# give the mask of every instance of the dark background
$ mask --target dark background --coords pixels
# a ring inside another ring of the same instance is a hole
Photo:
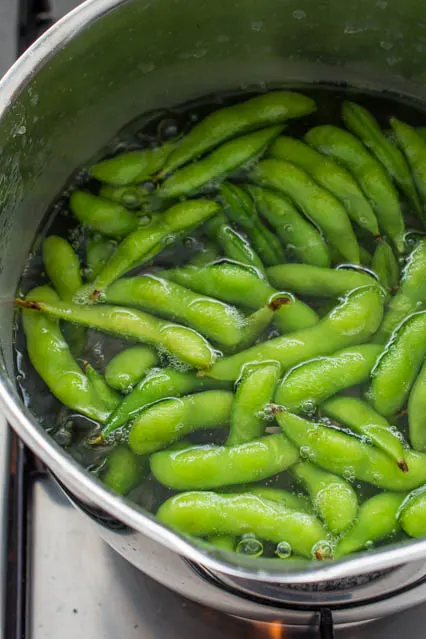
[[[24,49],[29,43],[53,22],[60,18],[83,0],[0,0],[0,77],[4,74],[16,58],[19,51]]]

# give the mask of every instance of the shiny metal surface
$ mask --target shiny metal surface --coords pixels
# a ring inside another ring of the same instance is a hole
[[[319,639],[318,626],[318,615],[277,608],[267,608],[268,618],[285,624],[281,634],[267,634],[268,623],[260,621],[266,607],[246,603],[245,608],[251,617],[256,610],[258,620],[255,624],[212,610],[218,607],[215,599],[223,596],[223,592],[206,583],[187,571],[182,560],[177,571],[174,565],[179,558],[166,550],[162,557],[145,555],[147,563],[152,563],[152,572],[157,567],[162,581],[168,568],[181,582],[173,588],[188,591],[188,583],[192,581],[191,588],[200,590],[198,598],[208,603],[208,607],[194,603],[170,590],[137,570],[105,544],[99,537],[94,527],[73,508],[50,479],[44,478],[34,482],[31,495],[30,568],[29,592],[30,608],[30,639],[74,639],[79,636],[94,639],[141,639],[171,637],[179,639],[196,636],[212,639],[231,637],[235,639],[257,639],[269,637]],[[356,624],[357,612],[334,613],[335,622],[346,624],[336,628],[335,639],[392,639],[403,636],[409,639],[418,639],[423,636],[426,619],[426,605],[399,611],[408,602],[390,598],[387,602],[389,617],[364,624]],[[409,599],[414,602],[417,596],[413,591]],[[357,618],[364,618],[363,611]],[[374,608],[369,616],[375,616]],[[157,580],[159,575],[151,572]]]
[[[12,354],[13,295],[29,248],[44,212],[75,167],[86,161],[123,125],[143,111],[174,104],[217,90],[269,83],[297,85],[312,81],[344,81],[369,89],[397,91],[412,98],[426,99],[425,81],[426,22],[422,22],[423,3],[418,0],[357,1],[349,4],[341,0],[215,0],[89,0],[48,32],[21,59],[0,83],[0,299],[0,365],[1,369],[0,400],[8,418],[23,439],[77,497],[91,507],[98,506],[133,529],[141,550],[148,537],[161,553],[163,546],[213,571],[257,583],[313,583],[368,573],[426,557],[426,540],[375,552],[366,556],[301,571],[285,572],[281,561],[242,564],[234,555],[211,555],[157,523],[150,515],[108,491],[101,483],[83,471],[47,437],[17,396],[14,380]],[[144,557],[129,546],[121,551],[132,562],[143,567]],[[123,542],[118,534],[110,532],[116,546]]]

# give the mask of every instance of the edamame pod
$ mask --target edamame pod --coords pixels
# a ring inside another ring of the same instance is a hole
[[[107,305],[85,306],[57,301],[45,302],[33,299],[29,300],[16,299],[17,304],[23,308],[28,308],[46,314],[50,317],[64,320],[110,333],[138,340],[165,350],[195,368],[205,368],[211,365],[215,359],[215,353],[206,340],[192,329],[165,321],[137,310],[116,306]]]
[[[333,195],[321,187],[304,171],[290,162],[272,159],[267,159],[261,161],[250,173],[250,179],[262,185],[279,191],[290,197],[305,215],[309,219],[320,228],[331,245],[336,247],[349,262],[359,264],[359,247],[345,209]]]
[[[229,388],[231,384],[220,382],[204,377],[197,376],[195,373],[179,371],[173,368],[163,368],[161,369],[154,369],[145,376],[137,385],[130,394],[126,396],[116,410],[111,414],[102,431],[102,436],[104,440],[116,430],[134,418],[148,406],[153,403],[167,398],[177,397],[191,393],[218,388]]]
[[[352,525],[356,518],[358,510],[358,500],[355,491],[347,481],[338,476],[323,470],[308,462],[299,462],[290,469],[292,474],[306,489],[309,493],[315,510],[332,534],[339,534]]]
[[[329,356],[323,356],[304,362],[287,373],[278,387],[275,398],[276,403],[281,405],[291,412],[312,414],[318,405],[341,390],[360,384],[367,380],[382,350],[381,346],[370,344],[365,344],[360,346],[350,347],[336,352]]]
[[[390,491],[406,491],[420,486],[426,482],[426,454],[407,449],[405,457],[408,468],[408,473],[401,470],[392,458],[381,450],[359,438],[333,427],[318,422],[314,423],[304,418],[277,407],[276,418],[282,430],[309,460],[326,470],[347,478],[356,478],[360,480]]]
[[[348,396],[337,396],[331,398],[322,404],[321,409],[326,416],[347,426],[360,435],[365,436],[376,446],[393,458],[403,472],[407,472],[408,468],[405,458],[406,448],[402,435],[398,432],[396,428],[392,427],[384,417],[378,413],[368,404],[357,398]]]
[[[216,213],[220,208],[218,204],[212,201],[204,199],[198,199],[178,203],[161,214],[153,215],[149,224],[136,230],[128,235],[119,245],[109,261],[91,284],[83,288],[75,295],[74,300],[81,303],[86,303],[95,297],[109,285],[137,265],[159,253],[170,240],[175,240],[178,235],[196,227]]]
[[[135,215],[141,216],[146,212],[142,208],[147,205],[150,196],[150,191],[146,188],[140,185],[125,186],[117,187],[118,186],[103,185],[99,191],[99,195],[103,198],[116,202],[128,209],[134,211]]]
[[[81,269],[78,257],[69,242],[59,236],[51,235],[44,240],[42,248],[43,263],[47,274],[61,300],[67,301],[71,301],[76,291],[80,289],[82,285]],[[69,345],[72,352],[75,356],[79,355],[83,349],[86,339],[86,332],[83,327],[71,326],[68,325],[63,328],[64,336]]]
[[[230,419],[230,431],[225,445],[239,445],[257,438],[264,434],[265,418],[265,409],[272,400],[279,380],[280,372],[280,367],[277,361],[258,365],[244,367],[237,389]]]
[[[390,416],[396,413],[404,406],[411,388],[424,361],[426,350],[426,310],[408,317],[393,335],[372,372],[370,385],[367,394],[367,398],[375,410],[385,416]]]
[[[283,242],[287,251],[292,253],[299,261],[309,264],[326,267],[330,265],[330,256],[328,247],[323,238],[316,228],[298,212],[288,199],[277,193],[257,186],[249,185],[247,189],[253,198],[260,214],[272,225]]]
[[[372,262],[371,269],[377,276],[382,285],[389,291],[393,291],[397,288],[399,280],[399,265],[391,247],[386,241],[380,241],[377,245],[376,249],[374,253]]]
[[[176,146],[176,141],[169,141],[158,147],[138,150],[121,153],[112,158],[100,162],[92,166],[89,170],[90,175],[101,182],[117,186],[125,186],[131,184],[136,184],[152,176],[160,170],[169,156]]]
[[[252,130],[284,122],[289,119],[304,116],[316,110],[315,102],[311,98],[295,92],[275,91],[249,99],[239,104],[217,110],[210,114],[194,127],[186,137],[181,141],[166,162],[161,173],[162,177],[229,139]]]
[[[70,201],[70,208],[75,217],[84,225],[93,231],[99,232],[107,236],[114,238],[121,238],[136,230],[138,223],[138,218],[124,207],[105,198],[99,197],[83,191],[75,191],[71,194]]]
[[[109,411],[115,410],[122,398],[118,392],[109,387],[103,375],[93,367],[87,360],[84,364],[84,370],[88,379],[92,385],[99,398]]]
[[[180,398],[168,399],[156,403],[147,408],[132,424],[128,439],[130,449],[137,454],[142,455],[156,451],[166,447],[173,442],[196,430],[201,429],[205,430],[227,426],[229,423],[234,396],[231,392],[220,390],[211,390]]]
[[[343,120],[350,131],[357,136],[384,167],[391,178],[406,196],[413,206],[417,213],[422,214],[422,206],[411,175],[409,167],[401,151],[385,136],[373,115],[365,108],[353,102],[343,102],[342,111],[342,116]]]
[[[254,267],[261,273],[264,273],[264,266],[260,258],[246,239],[239,233],[226,223],[226,219],[223,214],[219,214],[210,220],[206,225],[208,234],[217,241],[226,257],[231,260]]]
[[[207,543],[213,546],[218,549],[226,551],[230,551],[234,552],[235,550],[236,542],[234,537],[230,535],[214,535],[206,539]]]
[[[278,503],[289,509],[292,509],[301,512],[305,512],[312,513],[313,511],[312,505],[307,495],[296,494],[280,488],[275,488],[267,486],[251,486],[245,492],[253,494]]]
[[[277,543],[284,541],[288,542],[295,553],[312,558],[316,543],[326,539],[327,534],[320,522],[314,515],[293,510],[257,495],[249,494],[239,494],[219,495],[213,492],[203,492],[193,491],[173,496],[161,505],[157,513],[159,520],[180,532],[202,537],[214,534],[229,534],[236,536],[251,533],[257,537]],[[322,559],[321,555],[315,558]]]
[[[404,251],[404,237],[405,227],[402,215],[397,192],[381,164],[375,159],[358,139],[350,133],[334,126],[325,125],[312,128],[306,135],[305,139],[309,145],[326,155],[330,156],[349,170],[357,181],[365,195],[372,205],[380,227],[384,233],[388,234],[399,252]]]
[[[422,215],[423,223],[425,220],[424,206],[426,203],[426,141],[418,134],[414,128],[407,124],[398,120],[397,118],[390,118],[392,128],[396,136],[397,141],[409,163],[414,180],[423,203]]]
[[[328,157],[323,155],[300,140],[280,135],[274,142],[268,150],[268,157],[291,162],[305,171],[321,186],[329,191],[338,199],[348,212],[349,217],[361,227],[374,235],[379,235],[377,219],[371,206],[358,185],[348,171]]]
[[[157,365],[158,361],[158,356],[152,348],[143,346],[135,346],[123,350],[113,357],[107,365],[105,369],[105,379],[110,387],[122,392],[130,392],[135,385],[139,382],[149,369]]]
[[[154,314],[186,324],[217,343],[226,347],[234,347],[242,338],[241,330],[246,323],[245,319],[236,308],[216,299],[202,295],[173,282],[161,278],[156,275],[146,274],[137,277],[125,278],[116,281],[107,289],[101,299],[106,302],[119,305],[137,307]]]
[[[71,245],[65,239],[55,235],[51,235],[44,240],[42,248],[43,261],[46,272],[56,291],[61,299],[66,301],[71,300],[75,293],[82,285],[81,269],[79,259]]]
[[[86,264],[85,273],[86,279],[90,282],[94,280],[104,267],[116,249],[116,243],[101,235],[93,235],[88,238],[86,244]]]
[[[400,287],[395,296],[391,299],[382,325],[373,340],[378,343],[386,343],[396,327],[397,328],[406,317],[425,308],[426,302],[426,239],[421,239],[411,253],[407,261],[401,280]]]
[[[250,194],[245,191],[240,187],[231,183],[226,182],[220,186],[220,195],[223,202],[226,215],[236,224],[245,231],[264,264],[269,265],[277,264],[285,260],[285,253],[279,241],[273,233],[266,228],[260,220],[254,203]]]
[[[305,264],[297,264],[290,263],[267,268],[267,275],[270,281],[275,287],[287,290],[298,295],[305,295],[317,297],[338,297],[344,295],[357,288],[364,286],[370,286],[376,283],[373,277],[366,272],[350,269],[331,269]]]
[[[164,199],[177,198],[194,194],[204,187],[211,187],[237,169],[255,159],[264,151],[274,138],[278,136],[283,130],[283,126],[273,126],[231,140],[218,147],[205,157],[180,169],[165,179],[154,195]]]
[[[417,450],[424,452],[426,451],[426,363],[423,362],[422,367],[411,390],[408,401],[408,414],[409,436],[412,447]]]
[[[102,481],[113,490],[121,495],[125,495],[136,486],[141,483],[148,473],[148,464],[147,459],[136,455],[129,450],[126,445],[120,445],[112,450],[106,457],[107,466],[106,471],[102,477]]]
[[[183,449],[171,449],[157,452],[150,456],[151,471],[156,479],[167,487],[177,490],[207,489],[246,483],[265,479],[285,470],[296,462],[298,458],[298,451],[284,435],[273,434],[235,446],[195,445],[189,445]]]
[[[268,284],[266,279],[252,268],[224,260],[209,266],[199,268],[183,267],[162,272],[163,277],[183,286],[203,294],[212,296],[229,303],[256,309],[269,303],[271,297],[279,292]],[[276,311],[274,321],[279,331],[287,332],[315,325],[319,320],[317,313],[306,304],[290,296],[289,303],[284,304]]]
[[[415,490],[406,497],[400,506],[397,517],[398,517],[398,521],[405,533],[414,538],[422,538],[426,536],[426,487],[422,486],[420,489]]]
[[[361,505],[359,509],[358,517],[353,526],[341,539],[337,544],[335,549],[334,556],[338,558],[360,550],[366,549],[370,550],[374,542],[390,537],[396,534],[400,529],[397,519],[397,514],[405,495],[384,492],[370,498]]]
[[[66,342],[63,337],[57,320],[48,317],[44,314],[31,310],[34,300],[44,301],[51,304],[60,303],[56,294],[49,286],[36,287],[27,295],[25,300],[20,300],[23,306],[22,321],[26,339],[27,352],[32,365],[54,395],[61,403],[70,408],[101,422],[107,419],[109,412],[100,400],[94,389],[72,355]]]
[[[292,303],[292,298],[287,294],[278,293],[270,297],[268,304],[254,312],[246,318],[246,323],[241,330],[241,339],[233,350],[238,351],[252,346],[264,332],[273,320],[277,311],[285,304]]]
[[[215,364],[205,374],[216,379],[233,380],[238,379],[243,365],[250,362],[278,361],[284,373],[294,366],[317,356],[330,354],[340,349],[365,342],[375,333],[383,318],[383,304],[381,292],[377,287],[366,287],[354,291],[350,294],[324,318],[316,325],[310,328],[292,333],[291,335],[274,338],[234,355],[223,358]]]

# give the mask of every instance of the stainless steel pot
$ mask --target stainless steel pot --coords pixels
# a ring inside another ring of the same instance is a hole
[[[426,559],[426,540],[391,547],[360,557],[299,570],[287,562],[260,560],[256,563],[219,553],[210,554],[157,523],[151,515],[111,493],[69,458],[47,435],[23,405],[15,386],[12,350],[13,295],[41,217],[74,168],[85,162],[120,128],[141,113],[160,107],[169,106],[215,91],[270,84],[302,85],[311,82],[346,83],[370,90],[386,91],[426,102],[426,21],[422,23],[423,3],[419,0],[354,0],[270,0],[194,0],[90,0],[54,26],[13,67],[0,84],[0,285],[2,300],[0,307],[0,397],[3,409],[18,434],[45,463],[86,513],[97,519],[102,533],[108,542],[137,566],[156,574],[151,555],[186,558],[238,592],[275,599],[295,585],[345,579]],[[334,581],[328,584],[332,592],[351,582]],[[163,565],[160,578],[166,583],[172,582]],[[419,566],[412,565],[407,572],[418,577]]]

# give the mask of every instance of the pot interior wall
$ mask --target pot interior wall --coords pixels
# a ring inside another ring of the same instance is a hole
[[[27,79],[23,73],[31,67],[34,53],[28,52],[25,65],[14,70],[0,89],[0,295],[0,335],[1,363],[12,394],[16,395],[13,372],[12,347],[13,296],[27,256],[44,213],[76,167],[85,163],[122,127],[143,112],[174,105],[213,92],[253,86],[300,85],[315,82],[347,83],[372,89],[393,91],[420,100],[426,98],[425,84],[426,20],[422,23],[423,3],[418,0],[359,0],[348,3],[344,0],[213,0],[131,0],[119,4],[113,0],[94,0],[69,19],[73,27],[73,37],[63,38],[60,30],[47,35],[37,46],[45,57]],[[13,85],[17,88],[12,98],[8,90]],[[93,20],[94,8],[98,10],[98,18]]]

